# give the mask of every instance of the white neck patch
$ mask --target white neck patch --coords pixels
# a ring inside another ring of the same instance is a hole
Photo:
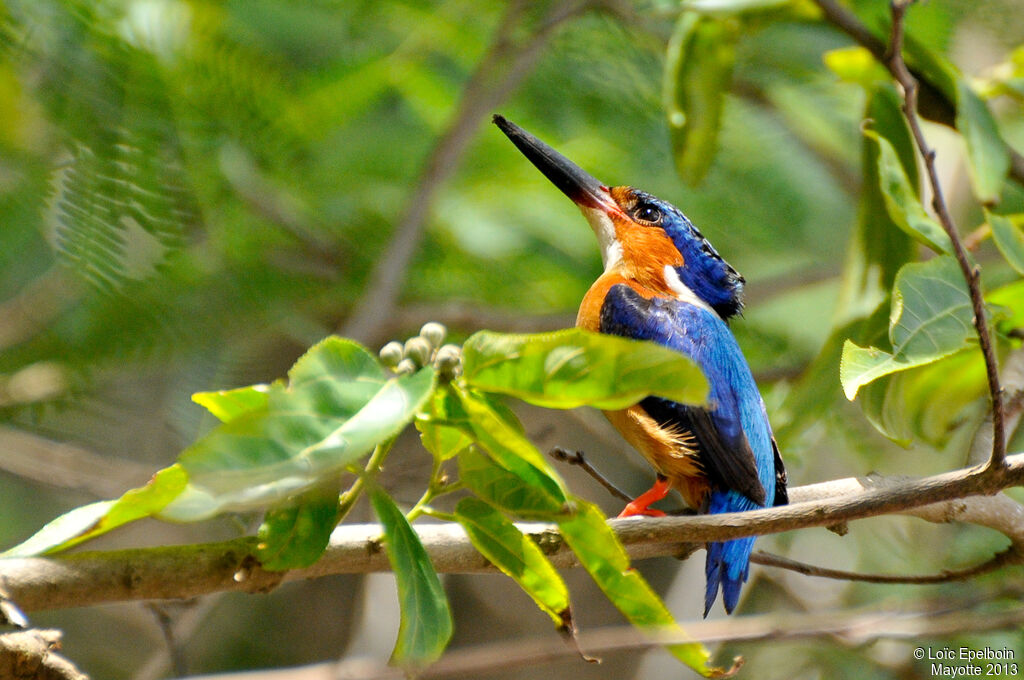
[[[609,216],[602,210],[594,208],[580,207],[581,211],[591,226],[597,238],[601,251],[604,268],[606,272],[622,261],[623,253],[622,245],[616,237],[614,224]]]
[[[663,272],[666,284],[671,291],[676,294],[677,299],[681,301],[704,309],[718,316],[717,312],[712,308],[703,300],[696,295],[692,289],[691,289],[682,282],[676,269],[671,265],[665,265]]]

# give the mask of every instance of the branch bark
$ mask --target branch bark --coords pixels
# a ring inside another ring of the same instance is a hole
[[[88,680],[87,676],[81,672],[70,662],[55,652],[60,649],[61,633],[55,630],[29,630],[0,634],[0,678],[30,678],[38,680]]]
[[[341,525],[335,530],[326,554],[310,568],[281,573],[263,570],[252,556],[256,541],[254,536],[220,543],[84,553],[53,557],[0,559],[0,578],[14,602],[27,611],[82,606],[119,601],[192,597],[222,591],[266,592],[285,582],[339,573],[360,573],[389,571],[389,563],[378,542],[381,531],[377,525]],[[836,524],[889,513],[911,514],[933,522],[966,521],[995,529],[1008,536],[1017,562],[1024,542],[1024,507],[1007,497],[991,495],[1010,486],[1024,484],[1024,453],[1008,457],[1006,467],[999,469],[970,468],[923,478],[889,478],[874,476],[838,480],[791,489],[791,505],[743,513],[661,518],[632,518],[609,521],[633,559],[688,554],[696,543]],[[483,573],[495,570],[471,545],[460,526],[449,524],[422,524],[415,527],[438,572]],[[519,526],[542,546],[556,567],[578,567],[578,563],[552,524],[533,523]]]

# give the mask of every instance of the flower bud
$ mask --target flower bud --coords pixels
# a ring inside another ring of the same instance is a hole
[[[444,340],[447,334],[447,330],[444,325],[436,322],[429,322],[424,324],[420,331],[420,336],[427,340],[432,349],[439,347]]]
[[[404,352],[402,344],[396,341],[391,341],[384,345],[379,352],[379,356],[383,364],[388,367],[393,368],[397,366],[404,356]]]

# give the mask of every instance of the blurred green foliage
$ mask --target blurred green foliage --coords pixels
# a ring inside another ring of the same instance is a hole
[[[497,108],[610,184],[633,184],[678,204],[749,282],[746,316],[733,326],[762,386],[794,484],[869,472],[921,474],[962,466],[984,412],[983,368],[970,350],[872,382],[861,390],[861,408],[843,398],[838,365],[844,340],[888,352],[890,290],[902,265],[927,255],[893,224],[877,177],[878,147],[858,129],[865,114],[893,146],[910,184],[918,182],[892,91],[859,53],[834,53],[853,44],[808,2],[695,3],[720,7],[700,22],[724,21],[731,53],[715,55],[718,70],[690,71],[680,36],[681,4],[667,0],[588,6],[566,16],[561,2],[198,0],[5,0],[0,9],[0,387],[1,545],[13,544],[65,509],[111,495],[104,485],[123,473],[123,489],[140,484],[215,424],[188,400],[193,392],[274,380],[311,344],[344,326],[361,301],[376,299],[369,283],[423,184],[431,188],[411,259],[385,274],[398,282],[399,297],[383,300],[364,343],[378,345],[437,317],[461,338],[485,326],[496,331],[571,325],[575,307],[601,265],[587,224],[486,121]],[[962,234],[979,235],[984,288],[992,291],[1004,360],[1019,355],[1020,296],[1019,246],[1024,197],[1019,181],[1005,181],[991,130],[1016,149],[1024,148],[1020,47],[1024,18],[1013,0],[934,0],[910,8],[907,32],[934,60],[915,60],[964,117],[975,115],[968,142],[936,125],[925,128],[944,165],[943,181]],[[329,594],[339,605],[311,621],[293,619],[295,602],[321,602],[316,585],[256,604],[225,597],[203,634],[217,642],[186,642],[193,672],[292,664],[374,650],[357,636],[356,582],[339,580]],[[857,524],[844,539],[818,530],[777,537],[759,545],[825,566],[902,573],[927,573],[983,561],[1006,542],[977,528],[924,526],[902,517]],[[765,569],[743,610],[796,611],[959,597],[996,609],[1018,599],[1021,572],[1008,569],[967,584],[921,587],[830,584]],[[916,677],[925,673],[902,641],[856,647],[820,642],[737,647],[761,677],[838,676]],[[67,653],[98,677],[128,677],[147,660],[123,639],[151,645],[158,632],[133,623],[133,607],[101,613],[39,614],[33,620],[68,630]],[[493,639],[535,632],[530,603],[489,602],[464,585],[453,593],[456,646],[486,629]],[[622,463],[625,445],[569,422],[524,419],[531,437],[587,450],[606,470],[643,485]],[[394,458],[409,461],[386,480],[400,500],[428,476],[417,442],[399,440]],[[235,535],[239,527],[226,520],[186,533],[170,528],[134,539],[191,541]],[[681,131],[670,107],[698,101],[721,123]],[[884,39],[889,4],[881,0],[843,3]],[[955,639],[951,643],[1008,645],[1024,653],[1024,638],[1008,634]],[[663,591],[676,573],[674,563],[640,565]],[[898,448],[870,426],[883,420],[912,445]],[[457,154],[442,154],[454,125],[471,140]],[[580,614],[583,626],[622,620],[597,608]],[[1001,199],[988,219],[971,190]],[[482,98],[494,105],[468,121],[459,112]],[[611,677],[606,670],[576,663],[569,669],[580,676]],[[574,491],[605,502],[602,492],[577,477]],[[293,638],[275,638],[274,620],[291,621]],[[487,613],[487,620],[460,622],[460,611]],[[97,617],[109,621],[110,637],[95,634]],[[739,3],[753,8],[736,15],[720,10]],[[655,677],[657,659],[634,673]],[[83,456],[51,458],[70,445]],[[519,67],[523,79],[502,79]]]

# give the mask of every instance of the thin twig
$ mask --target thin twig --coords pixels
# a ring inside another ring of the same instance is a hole
[[[992,404],[993,437],[992,448],[987,470],[999,470],[1005,465],[1006,451],[1003,398],[998,371],[998,363],[992,343],[985,305],[980,285],[980,268],[971,264],[946,203],[935,165],[935,151],[929,147],[921,129],[917,113],[918,82],[908,69],[902,55],[905,12],[913,0],[894,0],[891,5],[892,19],[892,32],[884,63],[904,90],[904,102],[903,111],[919,151],[924,161],[933,195],[932,205],[944,230],[950,238],[955,256],[967,284],[972,305],[975,327],[984,359]]]
[[[856,42],[867,49],[874,57],[884,64],[888,46],[874,32],[861,22],[855,14],[835,0],[812,0],[821,9],[824,19],[848,35]],[[944,95],[934,83],[929,82],[923,73],[914,73],[915,77],[923,83],[921,114],[930,120],[955,128],[956,109],[954,104]],[[1011,160],[1009,175],[1019,184],[1024,185],[1024,157],[1011,147],[1007,147]]]
[[[186,660],[182,646],[178,643],[174,628],[174,619],[163,604],[158,602],[151,602],[146,605],[154,616],[165,642],[167,653],[175,676],[184,676],[188,673]]]
[[[629,503],[634,499],[624,491],[620,489],[591,464],[585,457],[583,451],[570,451],[561,447],[555,447],[548,453],[555,459],[569,464],[578,466],[606,489],[612,496]]]
[[[957,570],[944,570],[938,574],[911,575],[863,573],[822,567],[794,560],[763,551],[757,551],[751,554],[750,561],[761,565],[793,571],[804,575],[839,580],[885,584],[931,585],[966,580],[1000,569],[1010,564],[1020,564],[1021,558],[1015,547],[1010,548],[997,554],[988,560],[968,568]]]

